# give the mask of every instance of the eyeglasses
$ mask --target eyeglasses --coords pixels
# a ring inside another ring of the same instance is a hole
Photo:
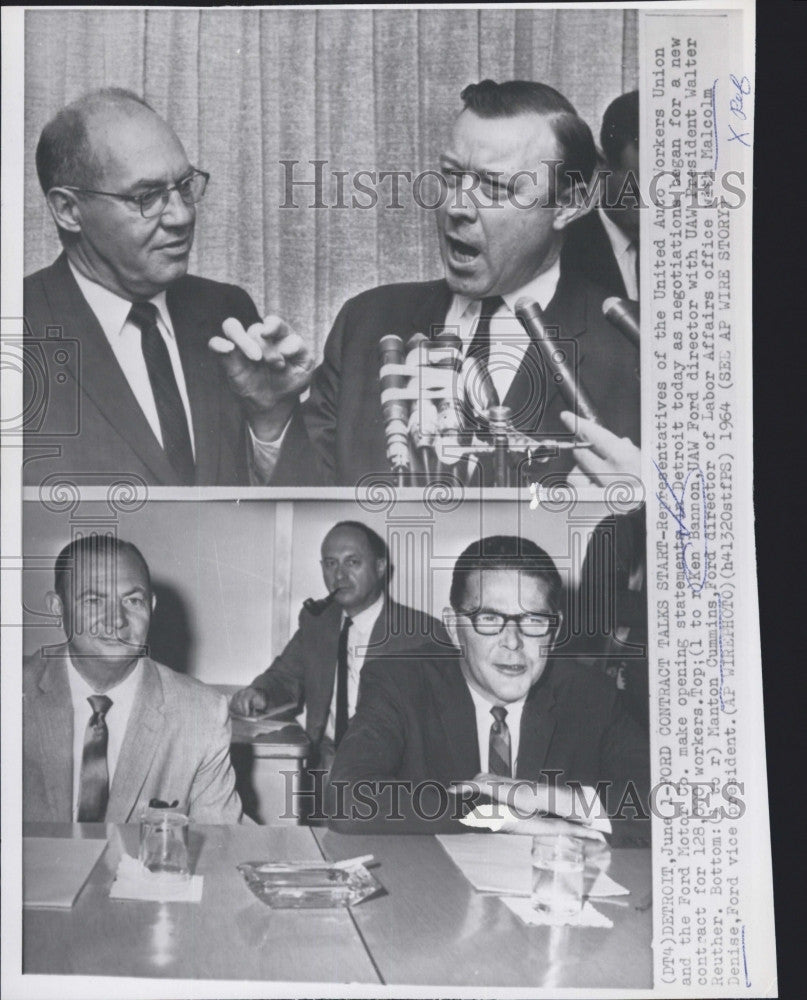
[[[60,186],[78,193],[105,196],[137,205],[142,216],[147,219],[158,217],[166,210],[172,191],[176,190],[185,204],[194,204],[200,201],[204,195],[210,177],[209,173],[195,169],[194,172],[173,185],[152,189],[140,195],[129,195],[63,185]]]
[[[538,638],[547,636],[553,628],[558,626],[561,617],[557,614],[527,613],[512,615],[486,610],[460,610],[456,613],[469,618],[474,629],[478,634],[486,636],[494,636],[500,634],[509,622],[514,622],[523,636],[531,638]]]

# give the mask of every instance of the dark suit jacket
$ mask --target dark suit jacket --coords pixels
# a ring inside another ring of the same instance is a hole
[[[378,342],[385,334],[399,334],[405,341],[416,331],[427,333],[443,325],[452,294],[444,280],[423,283],[395,284],[369,290],[348,301],[340,310],[325,346],[324,357],[313,378],[310,397],[294,414],[271,485],[355,485],[365,474],[388,474],[384,425],[380,401]],[[559,338],[569,341],[569,365],[575,352],[580,378],[607,428],[638,443],[640,427],[639,353],[602,317],[601,306],[606,293],[570,272],[562,272],[556,293],[545,314],[546,325],[557,328]],[[557,414],[566,407],[554,383],[546,378],[538,347],[532,344],[503,404],[524,412],[516,424],[526,431],[570,437]],[[541,473],[568,471],[574,461],[568,452],[540,467]]]
[[[593,209],[580,219],[566,228],[564,238],[564,244],[561,256],[562,267],[575,271],[603,288],[607,296],[627,297],[627,290],[608,235],[597,210]]]
[[[145,657],[140,688],[130,716],[111,786],[106,821],[119,823],[136,822],[141,808],[154,797],[169,802],[179,799],[179,808],[197,823],[237,823],[242,813],[230,760],[230,725],[226,698],[197,682]],[[73,712],[64,647],[51,647],[25,659],[23,670],[23,817],[25,821],[72,822],[73,792]],[[114,689],[109,693],[114,703]]]
[[[343,832],[434,832],[462,830],[452,805],[437,821],[419,818],[407,794],[400,795],[402,820],[387,820],[388,790],[375,797],[363,786],[353,799],[349,790],[361,779],[380,781],[395,779],[412,783],[433,782],[445,789],[454,781],[472,779],[480,770],[475,709],[457,657],[435,659],[427,653],[418,659],[368,663],[363,671],[357,712],[336,754],[330,777],[332,790],[340,780],[348,783],[345,811],[349,818],[331,820],[332,827]],[[589,670],[570,660],[554,660],[528,695],[522,714],[516,777],[534,781],[547,780],[541,771],[559,770],[558,785],[575,780],[595,788],[599,781],[612,780],[606,805],[616,811],[627,783],[631,779],[644,803],[649,784],[648,740],[617,703],[614,690],[597,671]],[[451,800],[436,787],[421,789],[421,812],[431,816]],[[361,805],[361,796],[380,805],[379,816],[369,820],[350,818],[351,804]],[[623,815],[633,816],[628,807]]]
[[[272,704],[281,705],[293,702],[298,712],[306,706],[306,731],[312,742],[315,756],[323,738],[335,685],[336,666],[342,611],[337,603],[332,603],[319,615],[304,607],[300,612],[297,631],[269,668],[252,681],[250,685],[268,692]],[[446,652],[450,652],[451,647],[443,626],[431,616],[389,601],[377,619],[371,635],[365,663],[374,658],[405,657],[410,650],[417,649],[430,637],[444,643]]]
[[[26,421],[24,483],[36,486],[54,472],[63,478],[75,473],[78,485],[102,485],[129,474],[151,485],[177,485],[176,475],[137,402],[101,328],[70,271],[65,253],[52,265],[24,279],[24,310],[26,322]],[[210,337],[220,332],[222,320],[233,315],[247,326],[260,318],[250,298],[241,288],[187,275],[168,288],[167,301],[182,361],[193,421],[197,485],[230,485],[246,483],[245,421],[240,402],[228,387],[220,362],[206,345]],[[52,336],[58,330],[64,352]]]

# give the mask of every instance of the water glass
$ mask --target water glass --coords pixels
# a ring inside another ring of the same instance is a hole
[[[533,837],[532,860],[532,904],[534,909],[544,911],[552,920],[561,920],[575,916],[582,909],[585,859],[583,843],[580,839],[565,835],[537,836]]]
[[[190,876],[188,845],[188,835],[189,819],[185,814],[164,809],[147,808],[141,813],[139,858],[141,863],[150,871],[167,879],[187,880]]]

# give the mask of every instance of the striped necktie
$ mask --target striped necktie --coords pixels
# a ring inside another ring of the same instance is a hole
[[[107,758],[108,732],[105,717],[112,705],[111,699],[105,695],[93,695],[87,699],[93,711],[86,728],[80,774],[78,822],[102,822],[105,818],[109,794],[109,779]]]
[[[490,731],[488,773],[506,777],[512,777],[510,732],[506,722],[507,709],[499,705],[494,705],[490,710],[494,718]]]
[[[476,359],[481,367],[486,384],[486,391],[490,393],[491,405],[499,405],[500,401],[489,371],[491,340],[490,329],[491,321],[500,308],[505,304],[501,296],[490,296],[481,301],[480,314],[474,335],[467,351],[466,357]]]

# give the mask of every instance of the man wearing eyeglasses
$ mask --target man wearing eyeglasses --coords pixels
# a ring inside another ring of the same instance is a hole
[[[27,325],[25,483],[38,484],[51,474],[76,475],[80,484],[128,474],[150,485],[228,485],[259,481],[265,426],[262,422],[272,380],[294,384],[300,370],[291,361],[301,360],[304,371],[308,354],[294,335],[284,338],[284,360],[276,356],[271,336],[262,340],[265,364],[251,371],[248,385],[230,356],[213,354],[207,342],[221,337],[226,319],[241,329],[260,321],[248,293],[237,287],[187,275],[197,207],[210,175],[193,167],[173,130],[140,97],[113,87],[90,93],[63,109],[44,127],[36,152],[37,173],[64,250],[54,264],[25,279],[24,308]]]
[[[610,781],[605,808],[621,814],[612,824],[621,834],[631,820],[630,835],[636,837],[635,813],[644,810],[649,781],[648,739],[622,709],[598,670],[589,670],[568,659],[549,659],[563,622],[561,578],[551,558],[533,542],[516,536],[491,536],[469,545],[456,562],[444,622],[458,651],[455,660],[424,655],[407,661],[366,663],[362,673],[357,711],[338,749],[331,773],[330,826],[342,832],[457,832],[463,803],[453,792],[474,791],[511,807],[516,818],[508,818],[505,828],[514,832],[569,830],[591,834],[590,828],[570,821],[585,818],[581,797],[574,798],[574,782],[589,790]],[[585,798],[598,814],[592,791]]]

